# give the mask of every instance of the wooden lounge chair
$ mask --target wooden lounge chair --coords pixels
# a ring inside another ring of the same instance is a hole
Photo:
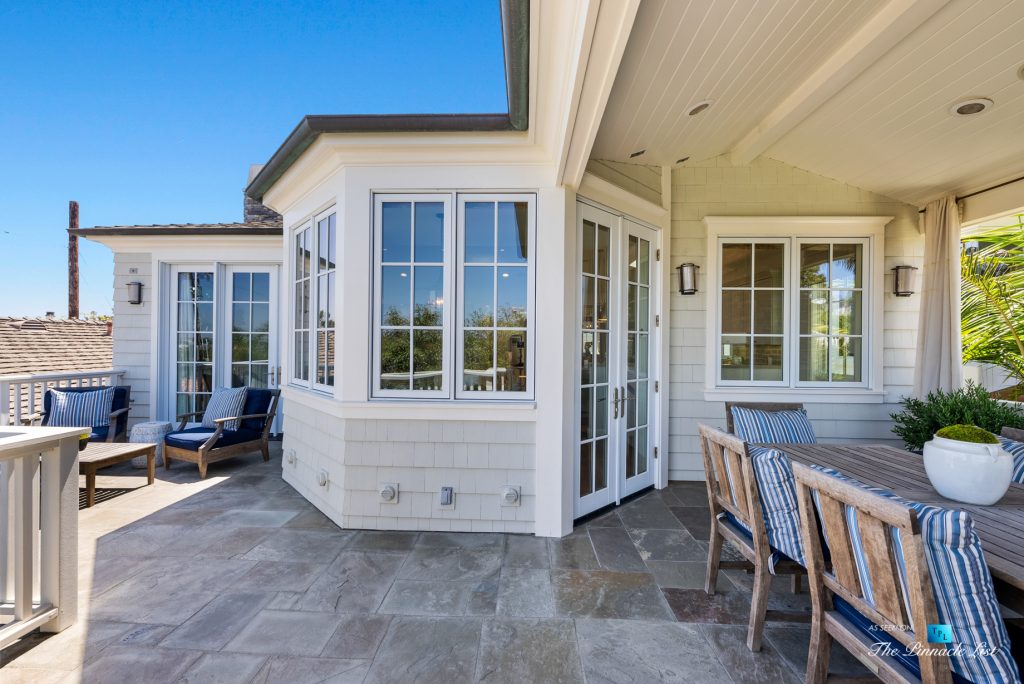
[[[747,444],[738,438],[706,425],[699,425],[711,519],[711,531],[706,574],[705,591],[710,595],[714,594],[720,568],[753,568],[754,583],[747,637],[747,647],[752,651],[760,651],[764,625],[767,615],[767,597],[772,578],[771,565],[775,555],[774,574],[789,575],[802,575],[807,571],[798,563],[788,558],[779,558],[779,551],[770,546],[764,521],[759,490]],[[728,539],[747,561],[738,563],[721,560],[722,546]],[[786,614],[787,619],[793,619],[796,615]]]
[[[169,469],[171,460],[184,461],[197,464],[201,480],[205,478],[208,464],[257,450],[262,452],[264,461],[269,461],[269,432],[275,416],[281,390],[248,388],[242,415],[216,419],[216,429],[205,427],[188,427],[189,419],[203,416],[203,411],[179,416],[180,424],[177,430],[166,435],[164,439],[164,466]],[[236,420],[240,422],[238,429],[227,429],[226,424]]]
[[[128,416],[130,405],[130,395],[131,387],[127,385],[115,386],[108,426],[92,426],[89,442],[122,442],[127,440],[128,424]],[[43,410],[29,417],[30,424],[46,426],[49,422],[54,390],[62,392],[79,393],[104,390],[106,387],[60,387],[46,390],[43,400]]]

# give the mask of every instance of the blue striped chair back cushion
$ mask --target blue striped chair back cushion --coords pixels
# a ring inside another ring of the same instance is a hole
[[[215,420],[230,417],[243,415],[243,408],[245,404],[247,387],[237,388],[219,388],[214,391],[203,414],[202,427],[213,428],[217,427]],[[225,423],[224,428],[228,430],[238,430],[240,421],[234,420]]]
[[[771,411],[734,406],[731,407],[734,432],[741,439],[747,442],[756,444],[793,443],[812,444],[817,442],[813,429],[805,411],[801,409],[797,410]]]
[[[953,634],[954,643],[950,645],[950,662],[954,673],[975,684],[1005,682],[1020,682],[1020,675],[1010,651],[1010,643],[981,544],[969,514],[963,510],[943,508],[909,501],[885,490],[865,485],[834,470],[818,466],[811,466],[827,474],[907,506],[917,512],[923,547],[930,575],[939,623],[949,625]],[[873,594],[855,509],[847,507],[846,514],[854,557],[865,601],[875,606]],[[908,592],[899,530],[892,529],[893,538],[905,601]]]
[[[749,451],[757,485],[766,534],[773,551],[770,561],[770,569],[774,575],[776,564],[783,555],[801,564],[806,565],[799,523],[799,514],[794,477],[789,458],[781,451],[765,447],[750,446]],[[748,533],[753,534],[747,525],[733,516],[729,516],[732,521]],[[734,479],[730,471],[730,483]]]
[[[1004,437],[999,437],[1003,449],[1012,455],[1014,464],[1013,469],[1013,482],[1021,484],[1024,484],[1024,443]]]
[[[54,427],[102,427],[109,426],[114,396],[115,387],[108,387],[84,392],[64,392],[54,389],[48,390],[51,395],[50,409],[47,418],[47,425]]]

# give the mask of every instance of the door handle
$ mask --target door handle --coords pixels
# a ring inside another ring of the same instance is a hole
[[[626,415],[626,407],[627,401],[626,388],[622,386],[621,391],[621,406],[620,415],[625,418]]]
[[[612,401],[613,409],[613,414],[612,419],[616,419],[618,417],[619,391],[617,387],[613,389],[613,403]]]

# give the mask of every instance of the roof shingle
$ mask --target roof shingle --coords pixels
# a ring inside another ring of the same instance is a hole
[[[109,369],[112,365],[112,338],[106,322],[69,319],[0,317],[0,376],[52,372]]]

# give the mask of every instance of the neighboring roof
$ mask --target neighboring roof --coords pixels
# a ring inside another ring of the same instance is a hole
[[[50,372],[94,370],[108,369],[112,367],[112,339],[106,322],[49,318],[28,318],[0,317],[0,376]]]
[[[282,221],[278,219],[257,222],[235,223],[185,224],[109,226],[99,226],[69,230],[70,234],[86,237],[131,235],[138,236],[179,235],[205,235],[216,236],[239,235],[267,235],[278,236],[282,235]]]
[[[501,0],[501,14],[508,109],[507,113],[485,114],[415,114],[393,115],[309,115],[303,118],[246,188],[246,196],[261,200],[264,194],[322,133],[397,133],[517,131],[527,130],[529,125],[529,0]]]

